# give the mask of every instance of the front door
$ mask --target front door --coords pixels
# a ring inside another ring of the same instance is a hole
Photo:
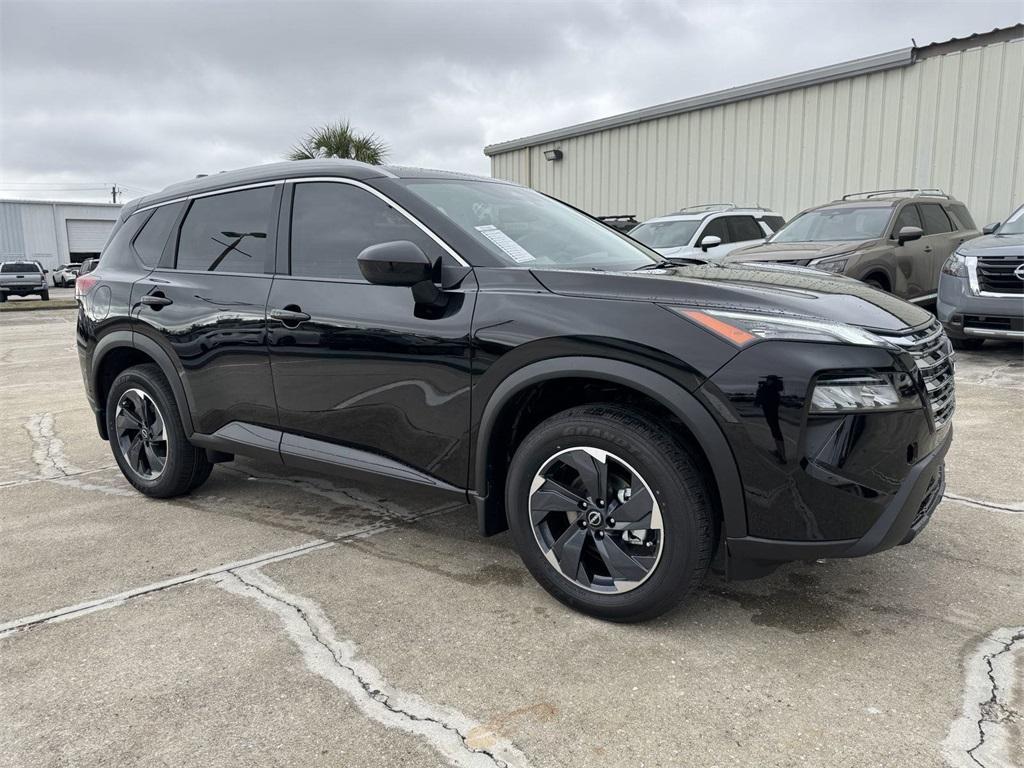
[[[917,299],[929,292],[933,247],[926,237],[905,242],[901,246],[898,241],[898,233],[904,227],[910,226],[924,229],[917,205],[907,203],[898,214],[891,233],[896,274],[891,291],[902,298],[912,300]],[[934,284],[930,291],[934,293]]]
[[[437,478],[450,485],[464,488],[467,476],[470,409],[470,328],[476,293],[472,274],[455,290],[447,291],[444,308],[417,306],[410,288],[372,285],[362,279],[356,256],[369,245],[398,240],[413,241],[433,260],[450,258],[443,248],[394,206],[361,185],[340,179],[294,183],[286,191],[282,221],[282,251],[268,306],[268,337],[272,373],[282,431],[282,455],[286,465],[309,466],[311,457],[344,465],[374,463],[395,475],[411,467],[410,479]]]

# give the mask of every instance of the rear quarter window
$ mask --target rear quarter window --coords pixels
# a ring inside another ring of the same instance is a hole
[[[160,262],[174,225],[178,218],[185,203],[163,205],[155,209],[133,242],[135,253],[144,265],[151,268],[157,266]]]

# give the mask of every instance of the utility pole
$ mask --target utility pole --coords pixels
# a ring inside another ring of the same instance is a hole
[[[118,190],[115,183],[111,188],[112,203],[116,204],[117,200]]]

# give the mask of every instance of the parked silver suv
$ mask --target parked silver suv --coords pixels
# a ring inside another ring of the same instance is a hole
[[[988,339],[1024,339],[1024,204],[1013,212],[1004,223],[986,226],[984,236],[962,244],[943,266],[938,288],[937,313],[955,347],[961,349],[977,349]]]
[[[737,248],[764,243],[766,238],[781,228],[785,221],[783,217],[771,210],[759,207],[741,207],[731,203],[714,203],[687,207],[675,213],[650,219],[629,231],[630,236],[669,259],[699,256],[703,259],[718,261]]]
[[[848,194],[840,200],[806,210],[790,221],[765,244],[736,250],[726,257],[726,263],[771,261],[807,266],[856,278],[877,288],[914,302],[929,302],[935,299],[940,268],[955,249],[965,241],[980,235],[965,205],[938,189],[899,189]]]

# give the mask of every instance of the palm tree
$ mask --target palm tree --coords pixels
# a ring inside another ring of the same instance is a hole
[[[389,149],[387,145],[373,133],[358,134],[352,128],[348,120],[324,125],[313,130],[293,147],[288,155],[288,159],[293,160],[328,158],[354,159],[363,162],[377,165],[383,163]]]

